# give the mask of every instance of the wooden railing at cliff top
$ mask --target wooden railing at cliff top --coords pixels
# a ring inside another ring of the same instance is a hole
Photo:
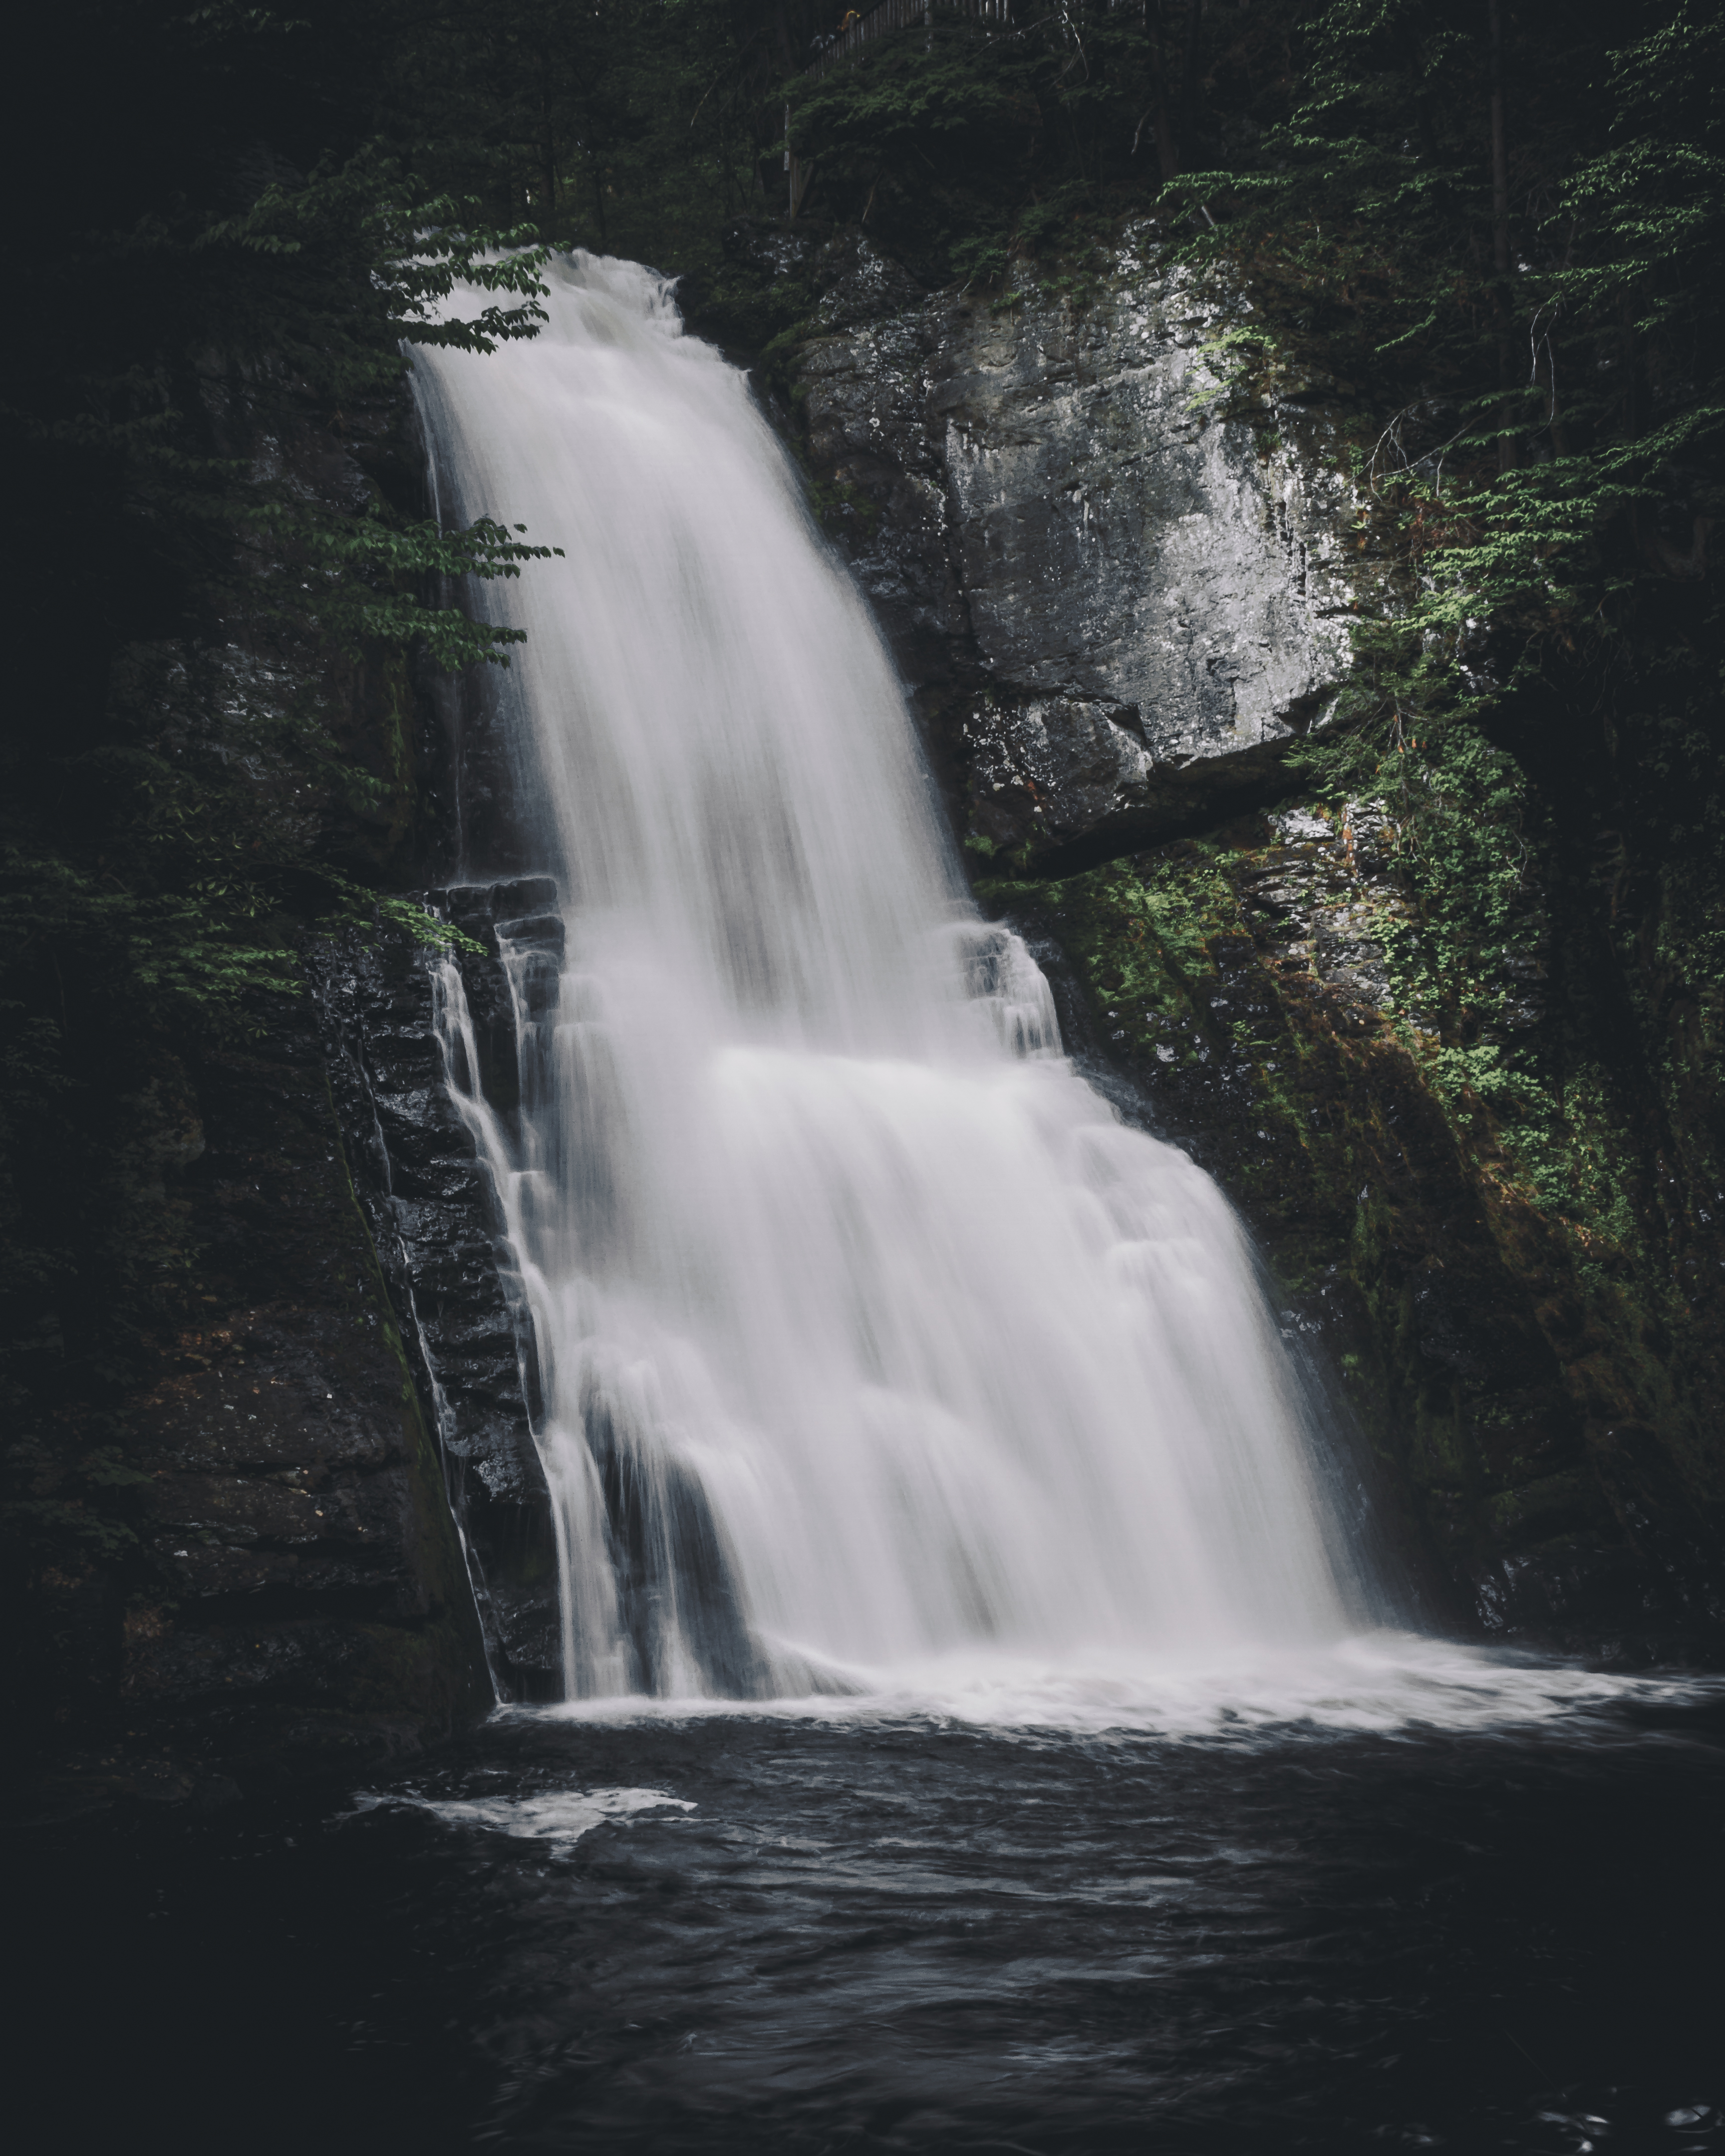
[[[879,0],[879,5],[847,19],[804,73],[805,80],[818,81],[828,72],[853,58],[868,40],[891,31],[931,23],[934,13],[956,14],[974,19],[1009,23],[1011,18],[1010,0]]]

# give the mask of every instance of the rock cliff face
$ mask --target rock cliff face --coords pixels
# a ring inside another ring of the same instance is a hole
[[[307,993],[267,998],[247,1012],[248,1040],[218,1054],[157,1037],[114,1040],[115,1079],[136,1128],[126,1217],[100,1227],[146,1288],[118,1318],[121,1350],[67,1382],[50,1421],[11,1432],[5,1525],[28,1530],[6,1582],[14,1648],[8,1671],[25,1804],[212,1797],[290,1773],[345,1770],[437,1740],[485,1714],[496,1697],[544,1698],[561,1689],[555,1553],[526,1399],[531,1348],[499,1279],[487,1191],[444,1087],[432,954],[393,928],[321,943],[282,915],[270,932],[300,944]],[[344,750],[380,783],[357,804],[320,803],[329,850],[362,875],[409,883],[471,845],[506,853],[506,798],[490,701],[415,680],[399,654],[252,652],[243,624],[223,654],[239,708],[262,696],[317,702]],[[341,507],[370,500],[373,469],[409,500],[424,455],[406,403],[351,415],[347,435],[223,444],[285,463],[306,493]],[[485,890],[459,901],[468,994],[489,1044],[512,1039]],[[123,653],[114,693],[133,696],[190,662],[171,644]],[[305,802],[259,766],[259,813],[300,819]]]
[[[425,895],[478,948],[447,961],[403,939],[322,947],[311,959],[333,1091],[355,1169],[354,1181],[444,1466],[448,1498],[464,1548],[495,1685],[504,1699],[539,1701],[562,1696],[557,1565],[547,1489],[530,1425],[536,1358],[531,1317],[499,1259],[492,1194],[449,1090],[434,977],[459,964],[480,1050],[485,1096],[501,1115],[512,1114],[518,1096],[512,1009],[495,948],[495,919],[526,913],[552,894],[551,886],[513,882]]]
[[[1570,1086],[1564,1191],[1456,1069],[1454,1014],[1411,1006],[1385,954],[1414,914],[1384,814],[1304,795],[1285,763],[1289,745],[1328,721],[1352,664],[1353,619],[1394,607],[1388,565],[1363,536],[1337,414],[1322,379],[1288,382],[1245,418],[1214,416],[1226,333],[1250,317],[1240,295],[1199,295],[1131,235],[1083,299],[1024,270],[1018,294],[992,302],[920,290],[858,238],[739,233],[733,244],[760,275],[802,280],[814,295],[789,391],[790,429],[812,473],[816,511],[872,599],[905,675],[986,907],[1013,916],[1066,977],[1068,1035],[1129,1115],[1189,1147],[1241,1204],[1278,1276],[1288,1327],[1312,1343],[1380,1461],[1385,1516],[1451,1623],[1633,1660],[1717,1653],[1725,1640],[1725,1459],[1718,1442],[1717,1250],[1661,1198],[1684,1158],[1700,1173],[1708,1146],[1693,1083],[1657,1118],[1626,1082]],[[1576,1005],[1586,951],[1553,942],[1560,894],[1533,870],[1495,958],[1502,1013],[1493,1040],[1560,1060],[1553,975]]]
[[[1353,491],[1327,419],[1291,393],[1250,424],[1215,416],[1226,363],[1219,343],[1243,307],[1149,270],[1143,237],[1129,234],[1084,305],[1032,283],[1007,300],[922,294],[855,237],[829,246],[818,262],[823,291],[797,380],[810,462],[829,526],[876,605],[975,833],[1053,863],[1101,857],[1273,793],[1287,745],[1326,719],[1352,661],[1348,623],[1359,596],[1343,526]]]
[[[131,1596],[114,1681],[130,1736],[147,1740],[140,1756],[118,1738],[106,1763],[116,1787],[166,1796],[193,1792],[216,1774],[362,1760],[414,1749],[485,1712],[490,1701],[471,1593],[412,1364],[352,1184],[311,1009],[284,1000],[254,1050],[227,1055],[198,1072],[201,1122],[174,1187],[198,1232],[201,1321],[166,1346],[162,1376],[122,1412],[127,1471],[138,1490],[134,1526],[153,1582]]]
[[[436,1004],[440,955],[389,931],[308,947],[308,997],[275,1000],[249,1048],[203,1061],[159,1201],[184,1213],[199,1316],[161,1342],[159,1376],[105,1419],[123,1507],[107,1530],[119,1564],[53,1578],[28,1612],[20,1651],[50,1689],[68,1740],[48,1800],[84,1804],[110,1795],[200,1800],[290,1772],[316,1773],[415,1751],[485,1715],[496,1698],[542,1701],[562,1692],[557,1568],[547,1493],[528,1420],[534,1358],[530,1318],[506,1292],[489,1188],[447,1088]],[[511,1108],[514,1022],[490,926],[496,907],[519,915],[538,887],[507,885],[427,894],[475,945],[459,956],[491,1101]]]

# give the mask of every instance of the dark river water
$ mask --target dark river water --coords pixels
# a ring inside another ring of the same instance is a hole
[[[187,1817],[117,1817],[36,1828],[20,1842],[13,2108],[53,2122],[30,2149],[502,2149],[643,2152],[1030,2151],[1034,2156],[1323,2150],[1725,2151],[1725,1717],[1717,1686],[1634,1691],[1532,1727],[1454,1730],[1245,1727],[1189,1736],[988,1729],[918,1714],[590,1721],[514,1716],[393,1777]]]

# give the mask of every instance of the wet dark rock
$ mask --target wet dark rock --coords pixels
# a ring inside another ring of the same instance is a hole
[[[862,326],[922,305],[929,297],[924,287],[903,266],[874,247],[860,231],[848,230],[839,233],[820,252],[815,268],[819,290],[814,320],[828,333]]]
[[[788,226],[780,222],[749,218],[737,219],[723,233],[724,252],[731,260],[770,280],[812,274],[824,254],[829,238],[828,228],[809,224]],[[689,295],[680,284],[679,296],[687,313]]]
[[[631,1688],[648,1692],[668,1691],[680,1675],[675,1660],[692,1650],[698,1656],[705,1681],[718,1696],[744,1698],[771,1696],[772,1674],[753,1638],[725,1546],[699,1477],[681,1463],[662,1457],[642,1460],[627,1429],[612,1414],[590,1403],[584,1427],[603,1494],[617,1568],[618,1600],[627,1635]]]
[[[126,1457],[141,1481],[131,1518],[154,1586],[133,1594],[124,1620],[116,1696],[126,1725],[112,1773],[123,1792],[136,1779],[127,1744],[140,1739],[180,1760],[155,1795],[207,1794],[215,1760],[246,1779],[345,1758],[388,1758],[444,1737],[487,1710],[490,1692],[466,1573],[445,1502],[436,1446],[422,1418],[401,1337],[352,1188],[309,1006],[282,1000],[258,1045],[213,1060],[198,1074],[206,1146],[180,1184],[202,1235],[202,1319],[182,1328],[162,1376],[126,1409]]]
[[[560,914],[537,914],[517,919],[499,920],[495,923],[494,932],[498,938],[516,947],[535,946],[561,957],[565,944],[565,925]]]
[[[406,942],[350,941],[321,948],[311,960],[336,1106],[355,1142],[356,1188],[416,1364],[427,1410],[441,1444],[450,1504],[461,1527],[495,1681],[506,1697],[536,1700],[562,1695],[556,1552],[547,1487],[531,1424],[537,1377],[531,1317],[497,1251],[502,1224],[487,1172],[450,1097],[436,1013],[434,973],[442,957]],[[540,879],[441,890],[426,896],[483,950],[461,952],[458,962],[478,1045],[480,1082],[493,1106],[508,1116],[520,1101],[513,1000],[497,954],[497,917],[518,925],[555,899],[555,886]]]

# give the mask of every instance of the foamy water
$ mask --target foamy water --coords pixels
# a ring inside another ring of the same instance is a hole
[[[551,1718],[617,1724],[764,1715],[823,1722],[919,1722],[1091,1735],[1110,1731],[1169,1738],[1249,1736],[1280,1743],[1308,1732],[1562,1732],[1591,1739],[1609,1726],[1615,1709],[1692,1705],[1725,1696],[1725,1678],[1713,1673],[1607,1673],[1570,1661],[1386,1631],[1347,1638],[1322,1650],[1244,1648],[1199,1666],[1163,1665],[1131,1651],[1092,1656],[1076,1666],[1032,1657],[969,1656],[889,1671],[831,1671],[834,1690],[799,1697],[747,1702],[639,1696],[572,1702],[537,1712]]]

